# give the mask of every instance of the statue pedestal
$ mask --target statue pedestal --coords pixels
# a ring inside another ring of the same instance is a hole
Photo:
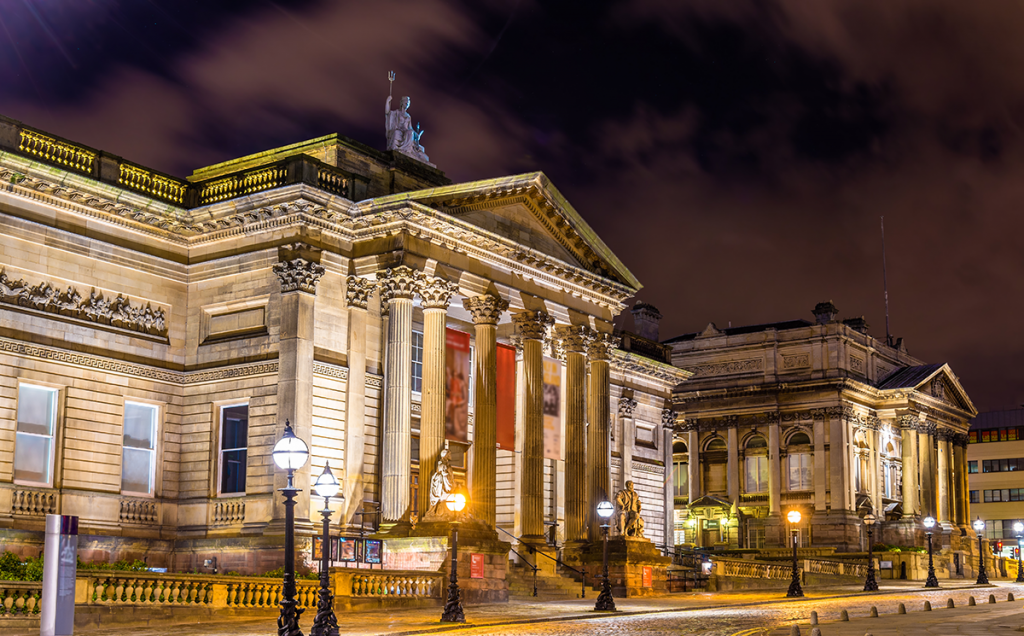
[[[668,592],[667,577],[667,569],[671,562],[671,558],[663,556],[649,539],[619,536],[609,537],[609,576],[613,596],[623,598],[649,596]],[[594,575],[595,587],[600,586],[603,562],[603,542],[594,542],[583,552],[583,560],[587,567],[588,575]]]

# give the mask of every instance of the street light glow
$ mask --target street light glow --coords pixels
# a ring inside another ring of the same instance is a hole
[[[986,522],[982,521],[979,516],[973,523],[973,528],[979,533],[985,530],[985,523]]]
[[[929,530],[935,526],[936,520],[930,516],[923,519],[923,525]]]
[[[612,503],[608,501],[603,501],[598,504],[597,508],[597,512],[600,517],[604,519],[608,518],[612,515],[614,511],[614,507]]]
[[[460,492],[454,492],[449,494],[445,501],[445,504],[450,511],[455,512],[461,512],[466,506],[466,496]]]
[[[799,523],[802,517],[800,511],[793,509],[795,510],[790,510],[787,514],[787,519],[791,524],[795,524]]]
[[[279,468],[289,470],[298,470],[305,464],[309,456],[308,448],[303,440],[295,436],[290,423],[286,419],[286,426],[283,436],[275,445],[272,454],[275,463]]]
[[[314,486],[317,495],[326,499],[335,497],[338,493],[340,489],[340,485],[327,463],[324,470],[318,478]]]

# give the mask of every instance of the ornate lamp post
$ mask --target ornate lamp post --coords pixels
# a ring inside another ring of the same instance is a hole
[[[791,583],[787,592],[787,597],[803,597],[804,595],[800,582],[800,577],[797,558],[797,530],[796,526],[800,521],[802,517],[800,511],[793,509],[786,514],[791,527],[791,537],[793,549],[792,576]]]
[[[324,509],[320,511],[323,517],[322,556],[320,568],[320,588],[317,614],[310,632],[310,636],[340,636],[336,617],[333,610],[333,593],[330,587],[329,570],[331,549],[330,538],[330,521],[331,511],[329,507],[329,499],[337,495],[340,489],[340,484],[333,474],[328,463],[314,485],[314,489],[317,495],[324,498]]]
[[[933,561],[933,555],[932,530],[936,524],[936,520],[930,516],[923,519],[923,524],[926,529],[929,562],[927,579],[925,585],[926,588],[937,588],[939,585],[935,573]]]
[[[983,550],[983,539],[985,528],[985,522],[978,517],[972,525],[976,532],[978,538],[979,550],[979,572],[976,585],[985,585],[989,584],[985,563],[985,556]]]
[[[610,524],[609,519],[614,511],[614,505],[608,501],[602,501],[597,506],[597,513],[603,522],[601,526],[603,533],[603,577],[602,588],[595,605],[595,611],[617,611],[612,595],[609,577],[608,562],[608,540]]]
[[[309,456],[308,446],[301,439],[295,436],[289,421],[287,419],[283,436],[276,444],[272,452],[273,460],[278,467],[287,470],[287,486],[280,491],[284,494],[286,515],[285,519],[284,574],[280,616],[278,620],[279,636],[303,636],[297,622],[304,609],[296,607],[296,592],[294,562],[294,508],[296,504],[295,498],[299,490],[293,486],[293,473],[305,464]]]
[[[1019,521],[1014,523],[1013,528],[1017,539],[1018,547],[1017,553],[1018,567],[1018,572],[1016,580],[1017,583],[1024,583],[1024,554],[1021,549],[1022,540],[1024,533],[1024,523]]]
[[[868,555],[868,569],[865,584],[863,591],[877,591],[878,587],[875,576],[875,570],[873,560],[872,528],[877,518],[871,513],[867,513],[863,519],[863,521],[867,527],[868,543],[869,550]]]
[[[458,586],[457,567],[458,534],[459,514],[466,506],[466,498],[464,494],[454,492],[449,494],[445,501],[447,508],[455,514],[452,524],[452,551],[450,579],[446,603],[444,607],[441,622],[454,622],[465,623],[465,618],[461,602],[461,593]]]

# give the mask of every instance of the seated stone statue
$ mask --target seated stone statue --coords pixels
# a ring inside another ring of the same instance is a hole
[[[429,497],[430,513],[445,512],[439,509],[453,489],[453,477],[450,465],[450,454],[448,448],[443,448],[439,456],[435,470],[430,480],[430,492]]]
[[[385,109],[386,125],[387,149],[397,151],[423,162],[431,165],[424,148],[419,142],[425,132],[418,126],[414,129],[411,122],[411,118],[407,111],[411,104],[411,98],[402,96],[400,109],[395,110],[391,109],[392,96],[388,96]]]
[[[620,491],[616,496],[616,503],[618,510],[617,521],[618,531],[621,536],[644,538],[644,522],[640,515],[642,506],[639,494],[634,489],[633,481],[626,481],[626,488]]]

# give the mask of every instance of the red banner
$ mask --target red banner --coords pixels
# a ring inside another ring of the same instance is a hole
[[[515,405],[516,383],[516,351],[514,347],[498,343],[496,352],[497,370],[496,376],[497,394],[496,438],[498,448],[503,450],[514,451],[515,439]]]
[[[468,412],[470,368],[470,337],[468,333],[446,328],[446,382],[445,405],[445,439],[461,442],[468,442]]]
[[[483,579],[485,575],[485,555],[481,554],[471,553],[471,579]]]

